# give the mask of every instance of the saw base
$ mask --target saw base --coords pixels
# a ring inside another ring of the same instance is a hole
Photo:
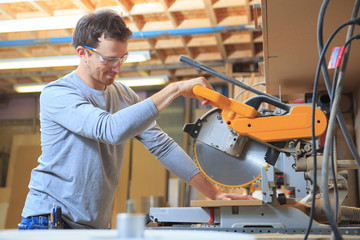
[[[152,221],[159,224],[159,229],[164,228],[160,226],[170,227],[174,229],[182,229],[226,231],[246,233],[274,233],[297,234],[304,234],[307,228],[309,222],[309,218],[305,213],[294,207],[276,207],[269,204],[264,204],[260,206],[232,206],[210,207],[191,207],[169,208],[151,208],[149,214]],[[329,225],[323,224],[313,221],[311,234],[331,234],[331,229]],[[345,235],[357,235],[360,231],[360,224],[348,226],[339,226],[339,231]]]
[[[214,207],[233,206],[259,206],[263,205],[263,201],[261,200],[230,200],[232,201],[226,200],[192,200],[190,204],[192,208],[193,207]]]

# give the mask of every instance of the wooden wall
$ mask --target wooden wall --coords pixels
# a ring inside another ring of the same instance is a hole
[[[40,134],[27,134],[25,135],[17,135],[13,137],[11,152],[6,183],[6,187],[0,191],[5,191],[7,196],[2,198],[1,206],[2,216],[4,216],[4,222],[0,222],[0,227],[11,228],[17,228],[17,224],[21,221],[21,215],[28,189],[28,185],[30,178],[31,169],[37,166],[37,158],[41,155],[40,140]]]

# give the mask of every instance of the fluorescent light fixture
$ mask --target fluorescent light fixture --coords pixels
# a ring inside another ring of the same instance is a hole
[[[154,76],[144,77],[124,78],[119,78],[114,80],[122,83],[127,86],[132,87],[136,87],[143,86],[141,87],[148,86],[159,86],[164,85],[169,81],[168,76],[164,75],[160,75],[162,76]]]
[[[14,84],[13,88],[16,92],[21,93],[28,93],[41,92],[46,85],[48,83],[25,83],[23,84]]]
[[[0,29],[0,33],[18,32],[25,31],[37,31],[44,30],[67,29],[71,29],[75,28],[77,21],[84,15],[80,14],[75,15],[55,16],[49,17],[33,18],[19,19],[1,20],[0,23],[1,28]],[[127,15],[122,13],[128,13],[120,6],[115,6],[110,8],[118,12],[124,16]],[[28,2],[24,0],[0,0],[0,3],[7,3],[24,2]],[[37,1],[33,0],[31,1]]]
[[[16,69],[33,68],[48,67],[69,66],[74,66],[79,64],[79,57],[76,55],[62,55],[64,56],[48,57],[34,57],[28,58],[6,59],[1,59],[0,62],[0,69],[4,70],[5,69]]]
[[[23,2],[31,2],[40,1],[38,0],[0,0],[0,3],[8,3]]]
[[[62,56],[38,57],[27,58],[7,59],[0,59],[0,70],[9,69],[16,69],[33,68],[50,67],[71,66],[75,66],[79,64],[79,57],[76,55],[64,55]],[[129,56],[126,63],[135,62],[140,62],[145,61],[150,59],[150,51],[133,51],[129,52]]]
[[[150,60],[150,52],[149,50],[145,50],[143,51],[131,51],[130,50],[129,55],[125,63],[136,62],[141,62],[145,61]]]
[[[0,33],[18,32],[27,31],[53,30],[58,29],[71,29],[75,28],[77,21],[84,15],[70,15],[66,16],[58,16],[52,17],[32,18],[21,19],[1,20],[0,23],[1,27],[0,29]]]
[[[120,82],[129,87],[140,87],[159,86],[164,85],[169,82],[168,76],[164,75],[159,75],[161,76],[138,77],[130,78],[118,78],[114,80]],[[14,84],[13,88],[16,92],[21,93],[28,93],[41,92],[43,89],[47,84],[48,83],[26,83],[22,84]]]

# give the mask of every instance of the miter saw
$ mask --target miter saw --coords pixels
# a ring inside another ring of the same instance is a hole
[[[169,226],[182,229],[187,228],[196,229],[236,231],[250,233],[280,232],[285,233],[304,233],[309,221],[309,204],[305,201],[301,203],[282,194],[277,195],[275,181],[269,181],[269,175],[274,175],[274,171],[270,172],[266,171],[275,166],[280,155],[287,161],[291,161],[290,166],[282,170],[288,175],[299,171],[305,172],[302,181],[308,180],[312,181],[313,171],[311,162],[314,154],[311,140],[313,133],[317,138],[325,132],[327,125],[326,115],[318,107],[313,111],[312,107],[303,105],[291,106],[270,95],[258,91],[252,88],[185,57],[181,57],[180,61],[228,81],[260,95],[251,98],[242,103],[233,99],[228,98],[214,91],[199,85],[194,86],[193,92],[199,100],[207,99],[215,108],[211,109],[194,123],[186,124],[183,130],[188,133],[194,140],[194,159],[203,174],[213,183],[226,188],[238,188],[253,185],[261,186],[262,196],[262,203],[258,205],[230,205],[224,206],[213,204],[209,204],[203,207],[165,208],[151,208],[149,216],[152,221],[158,223],[162,226]],[[315,220],[312,224],[312,233],[327,233],[331,232],[322,211],[320,183],[316,190],[308,186],[308,191],[318,191],[319,198]],[[360,219],[352,216],[360,213],[359,209],[347,208],[341,208],[342,212],[339,217],[339,222],[344,221],[360,222]],[[345,199],[347,191],[346,179],[342,176],[338,176],[338,185],[342,183],[340,191],[340,203]],[[359,228],[347,228],[339,228],[343,233],[356,234]],[[258,110],[264,103],[271,105],[273,110],[263,111]],[[341,164],[343,169],[352,168],[346,164]],[[316,153],[319,160],[321,160],[321,154]]]

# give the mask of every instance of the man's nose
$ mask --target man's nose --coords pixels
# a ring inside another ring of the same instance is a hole
[[[115,73],[119,73],[121,70],[121,65],[123,65],[119,62],[115,64],[112,66],[112,71],[117,72]]]

